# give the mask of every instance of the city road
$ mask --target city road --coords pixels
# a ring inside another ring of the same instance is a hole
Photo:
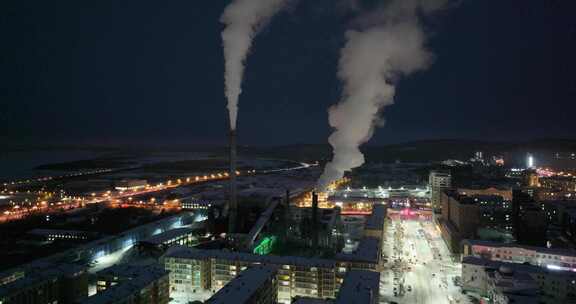
[[[380,289],[381,297],[381,303],[442,304],[468,303],[467,297],[461,294],[457,282],[461,273],[461,264],[453,262],[446,246],[442,240],[440,234],[433,225],[431,221],[411,219],[407,220],[400,218],[393,219],[388,227],[383,253],[387,260],[384,271],[382,272]]]

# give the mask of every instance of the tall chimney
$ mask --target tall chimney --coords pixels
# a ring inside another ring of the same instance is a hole
[[[312,238],[314,251],[318,249],[318,232],[319,234],[318,227],[318,197],[317,193],[313,192],[312,195]]]
[[[230,170],[229,174],[230,178],[229,209],[229,222],[228,233],[234,233],[236,228],[237,212],[238,207],[237,203],[236,172],[236,135],[236,131],[231,129],[230,134]]]

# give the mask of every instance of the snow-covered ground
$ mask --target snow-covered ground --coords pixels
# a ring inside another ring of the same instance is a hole
[[[439,233],[430,221],[404,220],[397,219],[392,221],[387,233],[387,239],[384,245],[383,252],[388,258],[386,270],[382,272],[380,289],[381,297],[381,303],[387,303],[391,302],[417,304],[439,304],[468,303],[466,296],[460,293],[460,288],[454,284],[454,277],[461,275],[461,264],[452,261],[448,250]]]

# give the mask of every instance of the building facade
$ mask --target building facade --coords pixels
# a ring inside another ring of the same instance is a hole
[[[460,194],[455,191],[446,191],[442,193],[442,213],[439,222],[441,232],[443,239],[452,253],[460,253],[462,240],[467,239],[498,239],[504,241],[512,241],[514,229],[512,202],[505,200],[503,197],[495,195],[475,195],[471,196]]]
[[[489,259],[467,256],[462,259],[462,289],[466,291],[472,291],[489,298],[494,303],[540,303],[553,304],[576,303],[576,274],[572,271],[555,270],[532,265],[490,260]]]
[[[267,265],[255,265],[244,270],[205,302],[207,304],[224,304],[228,303],[247,304],[257,303],[258,304],[273,304],[277,303],[277,290],[278,286],[277,275],[278,267]]]
[[[430,201],[431,200],[432,207],[435,212],[440,212],[441,208],[442,208],[441,203],[441,196],[444,190],[451,188],[451,175],[449,172],[441,171],[431,171],[429,175]]]

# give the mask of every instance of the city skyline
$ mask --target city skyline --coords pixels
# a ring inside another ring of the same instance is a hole
[[[6,1],[0,3],[0,36],[4,38],[0,58],[0,304],[478,304],[576,304],[576,127],[572,118],[576,110],[576,2],[527,0],[495,1],[434,0],[307,0],[113,1]]]

